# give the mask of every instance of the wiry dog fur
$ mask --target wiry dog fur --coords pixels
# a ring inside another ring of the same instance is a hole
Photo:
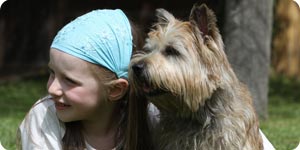
[[[262,139],[259,133],[259,124],[256,115],[252,106],[252,99],[246,87],[239,82],[228,61],[224,52],[222,39],[216,24],[216,18],[213,12],[204,5],[195,4],[191,11],[189,21],[184,22],[176,19],[173,15],[163,9],[157,9],[158,22],[153,30],[149,33],[144,48],[146,52],[134,54],[129,70],[129,79],[133,88],[137,92],[142,92],[160,111],[160,123],[156,126],[154,138],[157,148],[163,150],[239,150],[254,150],[263,149],[262,143]]]

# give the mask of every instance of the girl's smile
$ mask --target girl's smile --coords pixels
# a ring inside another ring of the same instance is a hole
[[[57,111],[61,111],[69,108],[70,106],[71,108],[71,105],[63,104],[65,103],[55,102],[55,107]]]

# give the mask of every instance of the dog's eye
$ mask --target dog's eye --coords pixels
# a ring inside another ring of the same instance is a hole
[[[177,50],[172,47],[168,46],[165,48],[164,54],[168,56],[168,55],[177,56],[180,54]]]

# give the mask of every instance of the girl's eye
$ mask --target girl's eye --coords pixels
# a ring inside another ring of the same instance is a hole
[[[67,77],[65,79],[68,83],[73,84],[77,84],[77,82]]]

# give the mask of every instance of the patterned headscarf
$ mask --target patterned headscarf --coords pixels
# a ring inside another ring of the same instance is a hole
[[[58,33],[54,39],[51,47],[59,50],[84,60],[92,63],[100,65],[110,70],[115,73],[120,78],[128,78],[128,67],[132,52],[132,40],[131,27],[128,19],[122,11],[118,9],[114,10],[105,9],[103,10],[95,10],[79,17],[74,20],[62,28]]]

